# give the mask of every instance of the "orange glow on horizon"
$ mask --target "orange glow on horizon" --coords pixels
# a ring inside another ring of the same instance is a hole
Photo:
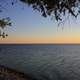
[[[73,38],[75,37],[71,38],[67,37],[69,38],[61,38],[57,37],[59,38],[45,38],[44,39],[42,38],[43,39],[39,38],[32,39],[34,38],[27,38],[29,39],[25,38],[24,39],[22,38],[23,39],[20,38],[16,39],[18,38],[13,39],[15,38],[11,38],[7,39],[9,38],[4,39],[0,39],[0,45],[1,43],[3,44],[7,43],[6,44],[12,43],[10,44],[23,44],[28,43],[26,44],[37,43],[35,44],[40,43],[44,43],[42,44],[50,43],[59,44],[57,43],[61,44],[59,43],[63,44],[67,43],[65,44],[69,43],[73,44],[71,43],[80,43],[80,38],[75,38],[77,37]]]

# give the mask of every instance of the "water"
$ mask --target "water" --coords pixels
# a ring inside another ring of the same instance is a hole
[[[80,80],[80,45],[0,45],[0,64],[4,65],[17,70],[21,71],[30,75],[38,80]]]

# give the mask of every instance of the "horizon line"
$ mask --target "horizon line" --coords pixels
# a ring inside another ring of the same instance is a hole
[[[41,44],[45,44],[56,45],[54,44],[58,45],[56,44],[63,44],[63,45],[67,44],[65,45],[70,44],[76,44],[74,45],[78,44],[77,45],[79,44],[80,46],[80,43],[4,43],[0,43],[0,45],[11,44],[11,45],[14,44],[12,45],[17,44],[25,44],[30,45],[31,44],[35,45],[36,44],[36,45]]]

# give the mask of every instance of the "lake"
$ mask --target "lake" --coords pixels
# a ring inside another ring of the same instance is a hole
[[[10,44],[12,45],[8,44],[3,44],[5,45],[0,44],[0,64],[17,70],[28,74],[32,76],[33,77],[34,77],[38,80],[80,80],[80,45],[73,45],[67,44],[69,45],[52,44]]]

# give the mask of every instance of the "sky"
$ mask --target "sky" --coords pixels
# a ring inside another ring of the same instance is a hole
[[[35,11],[29,6],[28,6],[25,4],[19,2],[17,3],[13,6],[11,6],[11,4],[6,5],[6,3],[2,6],[6,6],[6,9],[2,11],[4,12],[0,13],[0,18],[5,17],[9,17],[11,18],[12,26],[9,27],[9,26],[4,29],[3,32],[4,30],[7,34],[8,33],[9,36],[5,38],[1,38],[0,36],[0,43],[25,43],[29,44],[36,43],[62,43],[60,44],[65,43],[80,43],[80,19],[78,18],[80,18],[79,16],[76,20],[74,17],[70,17],[65,21],[58,26],[58,22],[55,19],[51,20],[51,17],[47,17],[47,18],[42,17],[40,13],[39,12],[35,10]]]

